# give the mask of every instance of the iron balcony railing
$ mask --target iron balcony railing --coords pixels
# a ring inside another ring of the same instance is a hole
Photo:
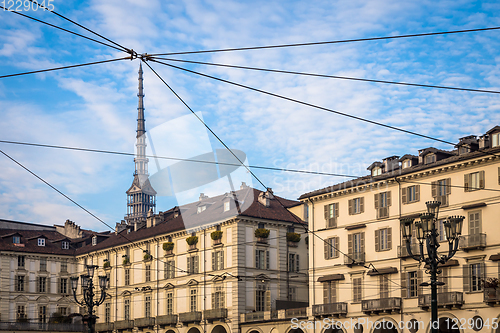
[[[444,292],[442,293],[438,293],[437,300],[438,306],[447,307],[460,307],[463,303],[463,292]],[[423,308],[427,308],[431,306],[431,296],[432,295],[428,294],[418,296],[418,301],[419,307]]]
[[[312,309],[313,315],[317,316],[342,315],[346,315],[347,313],[347,303],[343,302],[339,302],[335,303],[329,303],[325,304],[313,305]]]
[[[398,254],[398,258],[406,258],[410,256],[407,250],[407,249],[406,245],[399,245],[397,249]],[[420,254],[420,248],[418,243],[414,243],[416,244],[411,244],[410,247],[411,250],[413,255],[419,256]]]
[[[145,327],[153,327],[155,324],[155,318],[153,317],[145,317],[143,318],[139,318],[134,320],[134,324],[135,326],[140,328]]]
[[[479,249],[483,250],[486,246],[486,234],[482,233],[478,233],[480,234],[474,234],[470,235],[460,236],[459,244],[459,248],[462,250],[467,251],[475,249]]]
[[[245,321],[250,322],[255,321],[259,321],[264,320],[264,311],[260,311],[258,312],[254,312],[246,313],[245,316]]]
[[[86,332],[87,328],[87,325],[81,324],[57,323],[46,323],[24,322],[0,322],[0,331],[37,331],[60,332]]]
[[[296,308],[294,309],[285,309],[285,317],[288,318],[306,317],[307,315],[307,308]]]
[[[110,322],[106,323],[96,323],[96,327],[95,328],[97,332],[102,332],[113,331],[114,329],[114,323]]]
[[[134,327],[134,321],[132,320],[123,320],[119,321],[116,321],[115,324],[115,328],[116,330],[120,330],[133,329]]]
[[[159,325],[172,325],[177,323],[178,316],[173,314],[169,314],[171,315],[164,315],[156,317],[156,323]]]
[[[192,312],[180,313],[179,316],[179,321],[185,323],[196,322],[200,322],[202,319],[202,312],[196,311]]]
[[[228,312],[226,308],[220,308],[216,309],[206,310],[204,312],[204,318],[207,320],[218,320],[227,318],[228,314]]]
[[[384,312],[398,312],[401,308],[401,298],[393,297],[391,298],[386,298],[367,300],[362,300],[362,311],[367,314],[373,313]]]
[[[344,255],[344,264],[347,265],[359,265],[365,263],[365,253],[363,252],[356,252],[352,253],[347,254],[349,255]]]

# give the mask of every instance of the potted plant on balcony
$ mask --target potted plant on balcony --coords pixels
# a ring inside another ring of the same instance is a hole
[[[128,256],[125,256],[123,260],[123,265],[128,265],[130,264],[130,260]]]
[[[198,237],[196,236],[191,236],[187,238],[186,237],[186,241],[189,246],[189,250],[196,249],[196,245],[198,241]]]
[[[267,238],[269,237],[270,231],[269,229],[263,228],[259,228],[255,230],[255,237],[257,238],[257,242],[263,243],[267,243]]]
[[[148,261],[152,259],[152,255],[148,254],[150,253],[145,253],[143,257],[144,261]]]
[[[174,247],[174,243],[172,242],[167,242],[163,244],[163,248],[166,253],[166,255],[171,255],[173,252]]]
[[[218,230],[211,232],[211,236],[214,245],[221,244],[221,240],[223,233],[222,231]]]
[[[289,248],[290,247],[296,247],[298,246],[298,242],[300,242],[301,236],[300,234],[293,232],[288,232],[286,235],[287,240]]]
[[[103,265],[104,270],[105,269],[107,269],[111,268],[110,262],[109,261],[105,261]]]
[[[499,280],[500,279],[491,277],[484,280],[484,295],[485,301],[491,300],[492,301],[496,301],[497,299],[497,291],[499,284]]]

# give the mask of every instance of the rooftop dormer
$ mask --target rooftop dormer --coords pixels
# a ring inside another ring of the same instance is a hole
[[[404,169],[409,168],[418,164],[418,162],[419,158],[417,156],[409,154],[405,154],[407,155],[403,155],[399,160],[399,162],[401,162],[402,169]]]
[[[458,149],[459,156],[460,155],[461,155],[478,150],[479,148],[479,141],[475,135],[470,135],[459,139],[459,143],[454,147]]]
[[[443,159],[450,157],[455,155],[455,153],[448,151],[438,149],[433,147],[423,149],[419,150],[419,164],[431,164]]]

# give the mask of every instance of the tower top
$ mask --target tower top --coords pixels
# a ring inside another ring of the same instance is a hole
[[[140,63],[140,65],[138,73],[139,74],[138,81],[138,108],[137,129],[137,135],[136,137],[138,138],[146,133],[145,129],[144,108],[144,101],[143,80],[143,76],[142,63]]]

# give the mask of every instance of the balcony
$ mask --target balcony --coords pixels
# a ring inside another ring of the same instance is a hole
[[[87,325],[81,324],[50,323],[22,322],[0,322],[0,331],[37,331],[60,332],[87,332]]]
[[[156,321],[157,325],[164,326],[171,325],[175,325],[177,322],[178,316],[176,315],[171,314],[169,315],[165,315],[156,317]]]
[[[485,288],[483,294],[484,292],[484,303],[485,303],[491,306],[495,305],[495,304],[500,302],[500,289],[492,288]]]
[[[264,320],[264,311],[260,311],[258,312],[254,312],[246,313],[245,316],[245,321],[247,322],[260,321]]]
[[[356,252],[352,253],[347,254],[349,255],[344,255],[344,264],[350,267],[351,267],[354,265],[363,265],[365,262],[365,253],[363,252]]]
[[[307,308],[297,308],[293,309],[285,309],[285,317],[288,318],[294,318],[303,317],[307,317]]]
[[[151,317],[145,317],[143,318],[139,318],[134,320],[134,325],[139,328],[143,328],[156,326],[155,325],[155,318]]]
[[[482,233],[478,234],[475,234],[463,236],[460,236],[459,244],[459,248],[462,250],[467,252],[467,251],[476,249],[483,250],[486,246],[486,234]]]
[[[445,292],[443,293],[438,293],[437,297],[438,307],[444,307],[449,309],[456,308],[460,308],[464,302],[463,301],[463,292]],[[431,297],[430,293],[425,295],[420,295],[418,299],[418,305],[423,309],[428,309],[431,305]]]
[[[95,330],[98,332],[110,332],[114,330],[114,323],[110,322],[106,323],[96,323]]]
[[[216,309],[206,310],[204,312],[204,318],[209,321],[220,320],[227,318],[228,314],[228,312],[226,308],[218,308],[220,309]]]
[[[326,316],[324,317],[335,316],[339,317],[342,316],[346,316],[347,312],[347,303],[343,302],[338,302],[336,303],[332,303],[316,305],[313,305],[312,310],[314,316]]]
[[[402,258],[402,259],[410,257],[409,253],[408,253],[406,245],[400,245],[402,246],[398,246],[397,250],[398,254],[398,258]],[[420,255],[420,248],[418,243],[414,243],[416,244],[411,244],[410,247],[411,250],[413,255]]]
[[[367,300],[362,300],[362,311],[368,315],[373,314],[377,314],[381,312],[391,313],[396,312],[400,312],[401,306],[401,298],[394,297],[390,298],[386,298]]]
[[[132,320],[120,320],[122,321],[117,321],[113,324],[115,324],[115,329],[118,330],[132,330],[134,327],[134,321]]]
[[[180,313],[179,316],[179,321],[183,323],[185,323],[200,322],[202,319],[202,312],[196,311],[192,312]]]

